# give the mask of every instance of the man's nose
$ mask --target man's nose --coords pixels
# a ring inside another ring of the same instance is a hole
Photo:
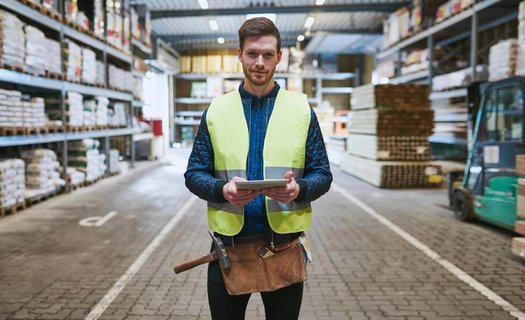
[[[262,55],[258,55],[256,61],[256,65],[260,66],[264,66],[263,57]]]

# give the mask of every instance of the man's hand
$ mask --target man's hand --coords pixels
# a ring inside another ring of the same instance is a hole
[[[287,203],[291,202],[296,199],[299,194],[300,188],[293,177],[293,171],[288,171],[283,178],[289,181],[286,186],[267,189],[261,190],[264,195],[283,203]]]
[[[225,199],[229,202],[236,207],[243,207],[260,194],[260,191],[250,190],[237,190],[235,183],[237,181],[246,181],[246,179],[238,177],[235,177],[223,186],[223,194]]]

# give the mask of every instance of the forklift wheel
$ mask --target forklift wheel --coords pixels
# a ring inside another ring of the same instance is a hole
[[[470,221],[474,220],[472,212],[472,208],[470,200],[465,193],[460,191],[455,191],[453,198],[453,204],[454,214],[457,219],[464,221]]]

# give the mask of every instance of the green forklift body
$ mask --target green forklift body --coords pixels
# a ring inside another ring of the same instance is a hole
[[[524,114],[525,78],[521,77],[515,77],[491,83],[485,88],[476,117],[472,142],[461,188],[472,200],[472,209],[477,218],[502,227],[513,230],[517,219],[518,176],[515,169],[516,164],[515,159],[517,154],[525,154]]]

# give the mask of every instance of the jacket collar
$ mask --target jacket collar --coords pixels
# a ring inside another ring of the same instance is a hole
[[[280,87],[277,82],[274,81],[274,88],[266,95],[260,98],[257,98],[259,97],[253,95],[244,89],[243,84],[244,86],[244,81],[240,84],[239,89],[239,91],[242,99],[251,99],[253,100],[275,98],[280,88]]]

